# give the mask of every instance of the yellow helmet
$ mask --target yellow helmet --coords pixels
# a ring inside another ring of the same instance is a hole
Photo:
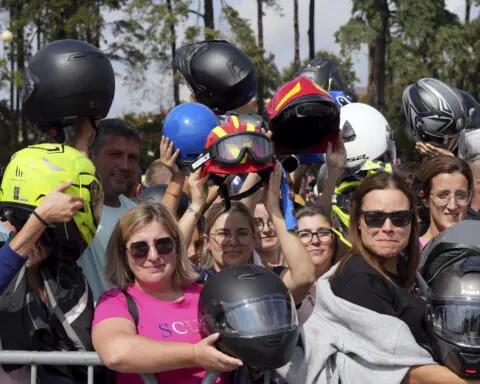
[[[62,245],[67,257],[78,257],[92,241],[95,235],[100,217],[103,203],[103,191],[94,165],[84,154],[73,148],[62,144],[39,144],[30,146],[15,153],[6,167],[0,189],[0,214],[3,220],[7,220],[17,228],[21,228],[35,208],[40,205],[43,197],[60,184],[71,179],[73,185],[63,192],[75,196],[81,196],[84,200],[83,208],[76,214],[71,222],[63,224],[58,224],[47,230],[47,235]]]
[[[349,176],[342,178],[335,188],[332,198],[331,219],[332,217],[332,229],[337,235],[341,241],[349,247],[351,247],[348,234],[351,200],[353,193],[366,177],[381,171],[392,173],[393,169],[391,164],[378,161],[367,160],[360,169],[360,170]]]

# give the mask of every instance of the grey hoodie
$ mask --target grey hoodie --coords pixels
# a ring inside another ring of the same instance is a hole
[[[315,310],[303,327],[304,348],[297,348],[290,362],[285,366],[277,370],[290,384],[355,384],[378,383],[393,384],[401,382],[411,366],[436,364],[430,354],[417,344],[407,325],[399,319],[388,315],[383,315],[341,299],[334,295],[330,288],[329,278],[337,267],[335,266],[317,281]]]

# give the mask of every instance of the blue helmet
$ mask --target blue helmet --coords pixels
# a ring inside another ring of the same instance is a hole
[[[210,133],[218,124],[217,118],[213,111],[202,104],[196,103],[186,103],[178,106],[171,110],[166,117],[163,127],[163,135],[173,141],[174,145],[174,150],[180,149],[180,153],[176,163],[181,166],[189,166],[194,162],[203,151],[206,138]]]

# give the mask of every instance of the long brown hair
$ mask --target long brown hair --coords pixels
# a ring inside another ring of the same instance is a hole
[[[415,209],[415,197],[411,190],[406,183],[399,175],[382,172],[366,177],[353,194],[350,212],[349,227],[349,233],[352,246],[350,250],[340,263],[336,271],[341,271],[344,265],[353,257],[362,257],[365,261],[382,275],[390,283],[394,284],[378,263],[370,251],[365,246],[362,241],[359,226],[361,215],[360,213],[363,199],[369,192],[376,190],[384,190],[388,189],[399,190],[408,198],[411,212],[411,230],[408,243],[403,253],[405,257],[398,256],[398,272],[405,284],[406,288],[410,289],[413,285],[419,261],[419,232]]]

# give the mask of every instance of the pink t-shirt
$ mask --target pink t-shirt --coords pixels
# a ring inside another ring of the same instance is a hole
[[[421,237],[419,238],[420,252],[421,252],[425,246],[425,245],[430,241]]]
[[[190,343],[194,344],[201,340],[197,322],[197,306],[202,285],[193,284],[184,289],[184,298],[178,302],[163,301],[148,295],[135,285],[129,286],[126,290],[134,299],[137,305],[139,317],[138,334],[155,340]],[[134,321],[128,310],[127,302],[124,294],[119,289],[112,289],[102,295],[99,300],[95,310],[93,326],[106,319],[119,317]],[[206,372],[203,368],[186,368],[182,369],[157,373],[156,376],[159,383],[180,384],[199,384]],[[116,384],[143,384],[142,378],[137,374],[117,373]],[[230,374],[223,374],[216,383],[229,383]]]

